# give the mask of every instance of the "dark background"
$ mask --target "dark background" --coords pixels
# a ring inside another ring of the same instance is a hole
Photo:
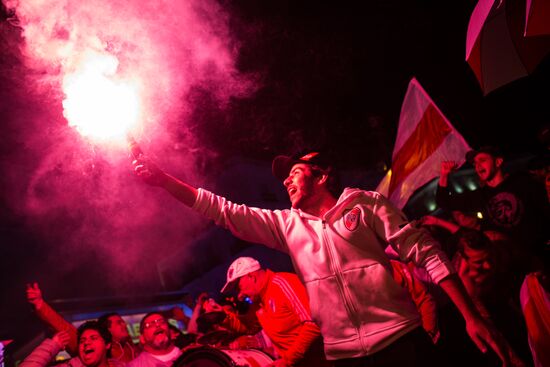
[[[241,43],[237,66],[240,71],[260,74],[261,86],[250,98],[234,99],[222,108],[211,98],[208,89],[195,88],[187,97],[193,104],[191,133],[215,154],[205,157],[197,172],[213,181],[229,159],[236,156],[268,163],[274,155],[308,147],[321,147],[333,151],[344,168],[380,170],[390,162],[401,104],[410,79],[415,76],[470,145],[475,147],[489,143],[500,145],[509,157],[541,151],[542,145],[537,138],[540,129],[549,123],[549,63],[547,58],[531,76],[514,82],[484,97],[473,73],[464,60],[467,24],[476,1],[449,2],[425,0],[400,1],[388,0],[355,2],[317,1],[248,0],[244,1],[220,1],[231,16],[230,29]],[[55,92],[37,94],[26,89],[27,70],[18,59],[16,50],[21,42],[20,31],[5,21],[9,14],[2,8],[0,59],[2,74],[0,78],[0,170],[0,232],[2,244],[0,250],[0,338],[13,338],[37,326],[25,301],[25,282],[39,280],[48,299],[152,293],[166,291],[154,276],[155,258],[169,255],[174,245],[164,243],[162,237],[150,236],[152,245],[137,253],[130,244],[119,251],[132,260],[130,272],[148,275],[145,280],[122,268],[118,276],[104,270],[104,266],[112,267],[109,256],[89,246],[74,251],[64,247],[64,236],[75,231],[85,214],[78,211],[97,210],[101,207],[61,208],[45,228],[24,213],[13,208],[13,201],[25,200],[25,190],[41,157],[40,151],[54,148],[59,131],[66,129],[60,107],[52,112],[51,101],[60,101]],[[39,125],[22,126],[17,118],[21,114],[32,114],[52,123],[41,127],[44,138],[27,141],[27,130]],[[150,196],[151,190],[137,184],[129,170],[115,175],[137,195]],[[97,154],[91,183],[73,182],[71,186],[92,185],[103,163]],[[179,214],[197,221],[194,214],[178,207]],[[200,222],[187,233],[196,236],[204,224]],[[166,126],[176,134],[179,126]],[[193,256],[202,256],[196,248]]]

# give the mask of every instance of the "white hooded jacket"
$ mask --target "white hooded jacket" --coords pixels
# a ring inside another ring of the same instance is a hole
[[[436,284],[454,271],[438,243],[424,230],[416,227],[414,222],[409,223],[403,214],[379,193],[347,188],[340,197],[336,205],[321,218],[305,213],[298,209],[278,210],[267,210],[235,204],[203,189],[198,189],[198,196],[193,208],[227,229],[240,238],[251,242],[260,243],[285,252],[290,255],[297,273],[307,288],[313,319],[319,325],[324,339],[326,355],[328,359],[354,358],[372,354],[382,349],[420,325],[420,317],[408,293],[393,280],[391,265],[384,249],[390,244],[404,262],[411,261],[427,270]]]

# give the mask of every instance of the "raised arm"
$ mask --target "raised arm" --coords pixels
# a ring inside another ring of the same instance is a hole
[[[194,334],[198,334],[199,332],[198,327],[197,320],[201,313],[202,307],[203,302],[207,299],[209,298],[208,293],[204,292],[197,297],[196,303],[193,309],[192,315],[187,326],[187,331],[190,333]]]
[[[414,222],[406,224],[406,219],[403,214],[383,197],[379,196],[375,206],[376,216],[375,227],[379,235],[387,240],[397,252],[403,261],[413,261],[416,265],[424,267],[428,272],[433,280],[441,286],[461,313],[465,319],[467,332],[479,349],[485,352],[488,345],[493,349],[503,362],[504,367],[509,365],[508,359],[503,346],[502,338],[494,329],[489,327],[482,319],[462,284],[458,279],[447,257],[435,239],[426,231],[417,227]]]
[[[466,330],[472,340],[481,351],[485,354],[488,346],[496,353],[501,360],[504,366],[509,366],[510,362],[503,337],[492,327],[483,320],[461,282],[455,274],[453,274],[442,280],[439,284],[446,293],[465,319],[466,325]]]
[[[458,167],[458,166],[457,162],[451,161],[442,161],[441,166],[440,175],[438,185],[442,187],[447,187],[448,185],[448,178],[451,172],[455,171]]]
[[[53,339],[46,339],[27,356],[20,365],[22,367],[44,367],[48,366],[54,361],[54,357],[62,350],[65,348],[69,340],[69,335],[66,331],[62,331],[54,335]]]
[[[451,193],[448,180],[450,174],[458,168],[457,163],[452,161],[444,161],[441,165],[440,175],[435,197],[437,206],[446,210],[450,210],[471,211],[472,209],[481,210],[480,205],[481,203],[478,190],[471,191],[467,190],[459,194],[457,193]]]
[[[72,356],[76,356],[78,352],[77,343],[77,329],[70,323],[66,320],[47,303],[43,299],[41,290],[37,282],[31,284],[27,284],[26,293],[28,302],[33,305],[37,316],[56,332],[65,331],[69,334],[69,338],[66,349]]]
[[[197,189],[186,183],[164,172],[153,162],[145,156],[141,156],[132,162],[136,175],[142,178],[147,183],[153,186],[162,187],[178,200],[187,206],[192,207],[196,200],[197,196]]]
[[[452,234],[456,233],[460,228],[457,224],[450,222],[432,215],[426,215],[419,220],[420,225],[436,226],[444,229],[448,231]]]
[[[236,236],[246,241],[258,243],[283,251],[287,251],[286,242],[282,233],[284,229],[285,214],[280,211],[273,211],[236,204],[222,197],[209,192],[203,189],[198,189],[164,172],[155,164],[145,156],[141,156],[133,162],[135,173],[147,183],[153,186],[162,187],[177,199],[197,212],[215,221],[216,224],[230,230]]]

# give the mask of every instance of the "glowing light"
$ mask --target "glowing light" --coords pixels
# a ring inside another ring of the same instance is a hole
[[[483,219],[483,214],[481,212],[477,212],[476,215],[478,219]]]
[[[427,206],[427,207],[430,212],[434,211],[437,207],[436,203],[434,201],[430,201]]]
[[[67,98],[63,101],[64,115],[71,126],[75,127],[80,134],[94,139],[107,139],[123,137],[137,124],[140,113],[140,103],[136,86],[127,81],[118,80],[115,76],[118,66],[118,59],[112,55],[92,53],[86,56],[80,68],[72,74],[67,74],[63,81],[63,89]]]
[[[468,181],[467,184],[468,189],[471,191],[473,191],[477,189],[477,188],[476,184],[472,181]]]

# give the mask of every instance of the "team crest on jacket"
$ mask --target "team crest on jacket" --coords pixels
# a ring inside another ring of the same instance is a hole
[[[359,208],[355,207],[344,215],[344,224],[346,228],[350,231],[353,231],[358,227],[360,214],[361,212]]]

